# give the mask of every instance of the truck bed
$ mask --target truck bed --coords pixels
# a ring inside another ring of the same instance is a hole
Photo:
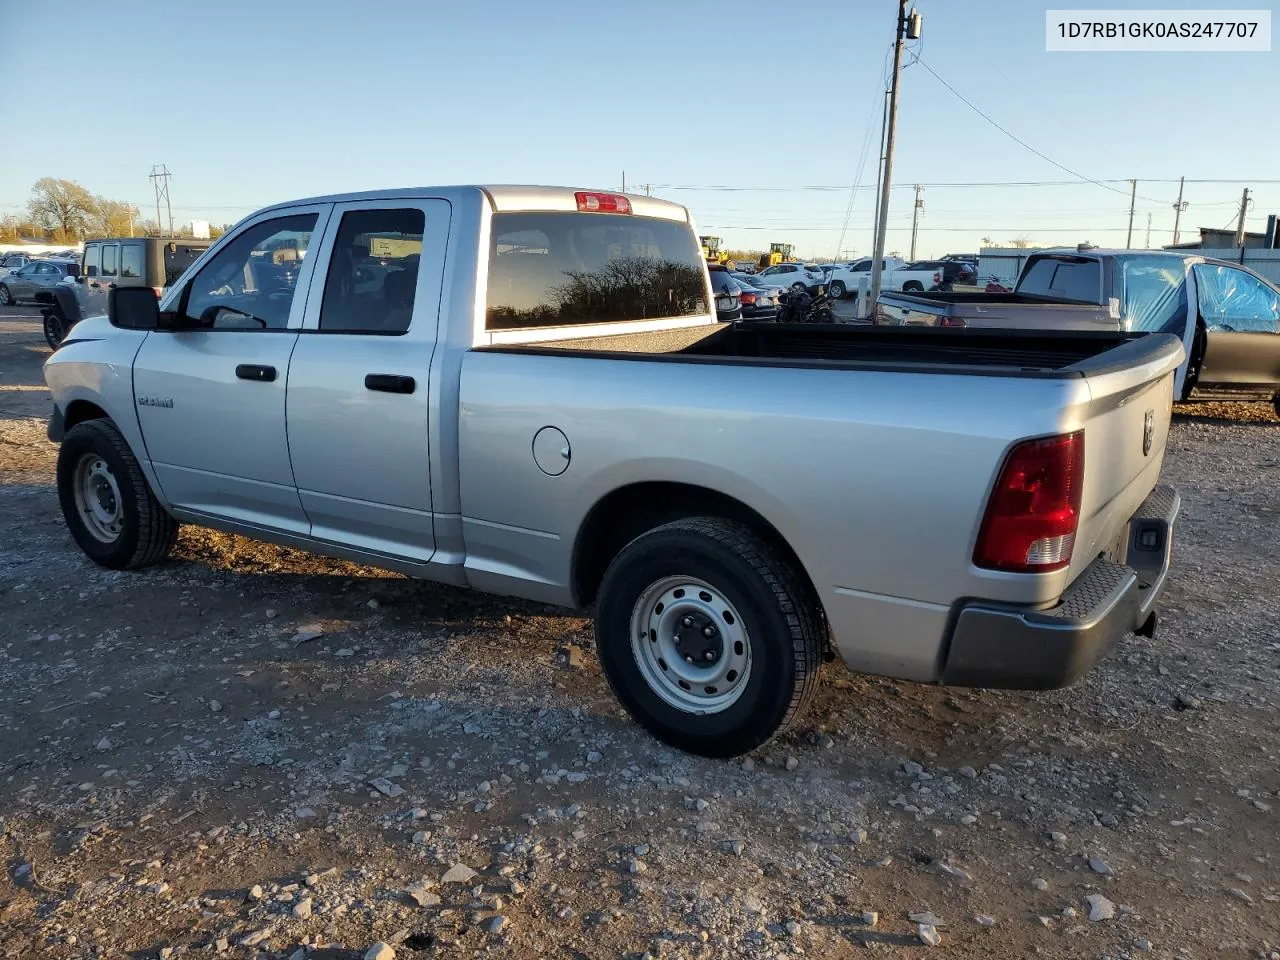
[[[479,347],[483,351],[604,356],[612,358],[839,368],[905,372],[1060,377],[1087,376],[1122,365],[1140,362],[1137,355],[1172,347],[1177,341],[1170,337],[1142,345],[1143,335],[1116,332],[971,329],[758,323],[740,323],[517,345]]]
[[[876,324],[896,326],[941,326],[945,322],[957,326],[988,328],[1011,328],[1061,330],[1119,330],[1120,322],[1109,306],[1047,297],[1034,294],[938,291],[925,293],[883,292],[875,306]]]

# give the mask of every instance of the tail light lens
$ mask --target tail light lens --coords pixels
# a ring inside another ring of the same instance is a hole
[[[629,200],[625,195],[591,192],[577,192],[575,196],[579,212],[590,212],[632,214],[632,208]]]
[[[943,316],[940,320],[939,326],[949,328],[963,328],[967,326],[967,322],[963,318]]]
[[[155,295],[158,300],[162,298],[164,290],[164,288],[160,287],[153,287],[151,288]]]
[[[754,305],[757,301],[757,295],[753,293],[745,292],[740,293],[740,300],[743,305]]]
[[[1079,519],[1084,467],[1084,436],[1082,430],[1071,434],[1019,443],[1007,456],[986,510],[974,555],[974,563],[979,567],[1012,572],[1035,573],[1061,570],[1069,565]]]

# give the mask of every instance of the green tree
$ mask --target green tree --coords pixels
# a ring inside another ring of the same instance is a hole
[[[66,237],[81,238],[97,213],[97,200],[88,190],[74,181],[46,177],[37,181],[32,188],[32,196],[28,206],[31,218],[43,230]]]
[[[141,216],[137,208],[131,204],[99,196],[94,198],[94,210],[88,226],[91,231],[104,237],[126,237],[132,235],[141,235]]]

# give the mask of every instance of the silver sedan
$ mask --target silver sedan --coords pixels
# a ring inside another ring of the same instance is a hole
[[[68,276],[74,277],[78,272],[78,262],[70,260],[45,259],[32,261],[15,272],[0,279],[0,304],[11,305],[21,300],[34,300],[38,292],[51,289]]]

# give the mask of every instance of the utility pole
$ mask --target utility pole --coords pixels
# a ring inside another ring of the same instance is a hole
[[[622,172],[622,193],[626,193],[627,186],[626,179],[626,174],[624,169]]]
[[[885,152],[885,139],[888,128],[888,119],[890,96],[890,89],[885,89],[884,94],[884,102],[882,114],[882,126],[880,146],[877,168],[877,177],[875,195],[875,208],[873,216],[873,253],[875,243],[874,228],[878,227],[880,219],[881,191],[882,193]]]
[[[869,291],[870,301],[873,305],[879,295],[883,259],[886,240],[888,208],[892,177],[892,164],[902,55],[905,39],[918,39],[920,35],[920,16],[913,12],[908,16],[907,0],[899,0],[894,51],[892,82],[890,90],[879,211]]]
[[[1174,205],[1175,213],[1175,222],[1173,232],[1173,245],[1177,245],[1179,241],[1179,225],[1181,213],[1185,211],[1188,205],[1183,199],[1183,193],[1185,182],[1185,175],[1180,180],[1178,200]]]
[[[1148,211],[1147,218],[1146,238],[1145,240],[1144,249],[1151,249],[1151,237],[1152,217],[1152,213]]]
[[[1126,249],[1132,249],[1132,243],[1133,222],[1135,212],[1137,179],[1131,180],[1131,204],[1129,214],[1128,232],[1127,236]]]
[[[153,180],[155,194],[157,230],[163,232],[164,228],[160,213],[161,200],[163,199],[168,216],[168,235],[173,237],[173,226],[170,196],[170,185],[171,175],[165,164],[154,165],[149,178]]]
[[[130,238],[134,238],[133,212],[132,205],[127,203],[129,224],[129,234]]]
[[[924,205],[921,195],[923,189],[920,184],[914,184],[915,197],[913,211],[912,232],[911,236],[910,255],[909,259],[914,262],[916,258],[917,240],[918,218],[920,211]]]
[[[1242,196],[1237,228],[1235,246],[1243,249],[1245,241],[1245,222],[1249,199],[1249,190],[1246,186],[1243,191]]]

